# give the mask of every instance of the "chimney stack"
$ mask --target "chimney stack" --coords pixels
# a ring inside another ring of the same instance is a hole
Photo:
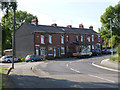
[[[72,25],[67,25],[68,28],[72,28]]]
[[[83,24],[79,24],[79,28],[84,28]]]
[[[37,17],[33,17],[32,20],[31,24],[33,24],[37,26],[38,26],[38,21]]]
[[[93,30],[93,26],[92,25],[88,28],[91,29]]]
[[[56,27],[57,27],[57,24],[55,23],[53,24],[50,25]]]

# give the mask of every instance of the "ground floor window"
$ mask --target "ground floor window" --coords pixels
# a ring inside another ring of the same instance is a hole
[[[48,49],[48,55],[53,55],[53,49],[54,48],[50,47]]]
[[[41,57],[42,56],[46,55],[45,54],[45,47],[41,47],[40,50]]]
[[[40,49],[36,48],[36,55],[39,55],[39,50]]]
[[[65,48],[63,47],[61,47],[61,54],[65,54]]]
[[[91,45],[88,45],[88,51],[91,51]]]
[[[94,50],[94,45],[92,45],[92,50]]]

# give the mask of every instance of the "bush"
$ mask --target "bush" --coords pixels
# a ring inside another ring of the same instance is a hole
[[[117,51],[117,53],[120,57],[120,44],[119,44],[116,49]]]
[[[23,58],[20,58],[20,62],[25,62],[25,57],[21,57]]]
[[[58,56],[55,56],[55,59],[60,59],[62,57]]]
[[[52,60],[56,59],[52,56],[49,56],[45,58],[48,60]]]

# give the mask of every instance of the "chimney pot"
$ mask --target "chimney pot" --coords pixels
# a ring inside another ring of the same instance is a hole
[[[79,24],[79,28],[84,28],[83,24]]]
[[[38,18],[37,17],[33,17],[32,20],[31,24],[33,24],[37,26],[38,24]]]
[[[93,26],[92,25],[88,28],[91,29],[93,30]]]
[[[67,25],[68,28],[72,28],[72,25]]]
[[[50,25],[56,27],[58,25],[55,23]]]

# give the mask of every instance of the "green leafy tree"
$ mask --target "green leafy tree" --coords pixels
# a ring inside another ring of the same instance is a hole
[[[6,13],[4,17],[5,20],[4,21],[5,24],[8,17],[8,12],[14,10],[18,9],[17,8],[17,3],[15,2],[0,2],[0,8],[2,11]],[[3,56],[3,51],[6,47],[6,44],[8,40],[7,41],[7,37],[9,29],[7,26],[7,25],[6,23],[3,27],[2,25],[2,54]],[[11,0],[9,0],[9,1],[10,1]],[[4,28],[4,26],[5,26],[5,27]]]
[[[104,13],[100,18],[100,20],[102,24],[102,26],[100,30],[99,31],[99,32],[101,35],[106,45],[106,47],[109,42],[110,44],[111,35],[110,26],[110,22],[109,18],[111,18],[112,28],[113,33],[112,31],[113,37],[112,36],[113,40],[113,45],[114,47],[118,45],[120,42],[119,40],[120,36],[120,4],[116,4],[118,5],[113,6],[115,7],[109,6]]]
[[[5,32],[3,32],[3,36],[6,38],[3,38],[3,41],[5,41],[4,45],[4,49],[7,49],[12,48],[12,43],[13,29],[13,24],[14,16],[14,12],[12,11],[13,12],[8,12],[7,15],[8,15],[7,19],[5,14],[2,18],[2,22],[3,30],[5,30]],[[35,17],[37,17],[32,15],[33,14],[28,13],[25,11],[16,11],[15,14],[16,12],[15,22],[16,20],[15,29],[16,31],[22,23],[31,23],[32,18]]]

